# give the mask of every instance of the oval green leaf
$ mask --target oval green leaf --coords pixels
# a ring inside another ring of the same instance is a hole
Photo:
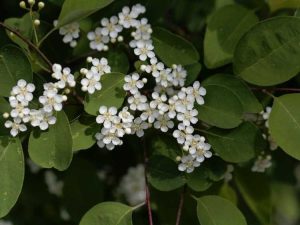
[[[136,208],[133,208],[123,204],[115,202],[104,202],[95,206],[86,213],[80,222],[80,225],[132,225],[132,211]]]
[[[90,15],[103,8],[112,2],[114,0],[91,0],[87,1],[83,0],[65,0],[63,6],[62,4],[62,9],[59,16],[58,21],[58,27],[71,23],[75,21],[78,21]]]
[[[225,199],[218,196],[205,196],[198,199],[197,200],[197,213],[199,221],[202,225],[247,225],[247,223],[243,215],[240,211],[233,203],[228,200]]]
[[[234,129],[230,130],[212,129],[207,133],[207,137],[214,151],[224,160],[228,162],[238,163],[247,161],[253,158],[255,155],[256,150],[264,150],[265,144],[264,140],[260,131],[256,126],[249,122],[245,122],[238,127]]]
[[[170,67],[174,64],[188,65],[197,63],[200,58],[199,54],[196,49],[191,43],[179,36],[174,34],[167,30],[159,27],[154,28],[152,37],[153,39],[154,50],[157,55],[166,65]]]
[[[19,139],[12,139],[8,137],[0,137],[0,197],[0,218],[6,216],[15,204],[21,192],[24,178],[25,165],[24,164],[24,158],[21,144]]]
[[[29,82],[31,82],[33,77],[32,72],[31,65],[27,57],[23,52],[22,50],[12,45],[7,45],[0,49],[0,96],[4,96],[6,97],[10,96],[10,94],[12,87],[16,85],[18,80],[23,79]]]
[[[300,70],[300,65],[298,61],[300,57],[300,18],[294,17],[274,17],[276,18],[269,19],[257,24],[248,31],[241,39],[236,47],[233,63],[235,73],[248,82],[256,85],[265,86],[269,86],[279,84],[287,81],[298,74]]]
[[[300,152],[299,148],[300,144],[300,100],[300,94],[288,94],[274,99],[274,102],[269,120],[269,126],[270,132],[272,137],[279,146],[288,154],[296,159],[300,160]]]
[[[161,191],[171,191],[183,186],[186,182],[184,175],[179,171],[176,162],[164,156],[159,155],[155,155],[150,158],[148,171],[149,171],[148,177],[150,182],[152,186]]]
[[[223,128],[227,129],[237,127],[242,121],[243,111],[243,107],[238,97],[230,90],[221,86],[212,84],[206,84],[204,80],[203,85],[206,88],[207,92],[206,96],[204,97],[205,103],[204,105],[195,105],[199,112],[198,118],[204,122],[216,127]]]
[[[91,95],[87,95],[85,100],[84,107],[86,112],[92,115],[97,115],[100,106],[105,105],[103,106],[111,107],[113,106],[119,108],[123,104],[126,94],[127,93],[123,90],[123,86],[125,82],[123,77],[126,75],[119,73],[110,73],[104,75],[101,81],[102,85],[102,90],[98,91]]]
[[[71,131],[68,119],[65,113],[62,111],[56,114],[57,120],[56,124],[50,126],[48,130],[43,132],[39,130],[34,130],[31,134],[29,140],[29,153],[30,157],[35,163],[44,168],[55,168],[61,171],[66,170],[69,166],[71,162],[73,154],[72,149],[72,138]]]
[[[258,19],[254,12],[243,7],[238,5],[230,5],[223,7],[213,13],[208,22],[205,35],[204,42],[204,57],[205,65],[209,68],[216,68],[224,65],[232,61],[234,51],[237,44],[240,39],[247,30],[256,23],[258,22]]]

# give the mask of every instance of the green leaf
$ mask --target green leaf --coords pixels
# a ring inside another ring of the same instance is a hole
[[[185,68],[187,72],[187,75],[185,83],[186,86],[191,85],[196,79],[197,81],[197,78],[202,68],[202,65],[200,63],[197,63],[193,64],[184,66],[184,70]]]
[[[149,182],[150,182],[152,186],[161,191],[171,191],[183,186],[186,182],[185,178],[182,173],[178,170],[178,166],[177,163],[170,159],[164,156],[156,155],[155,155],[150,158],[149,163]]]
[[[123,52],[125,51],[120,50],[116,49],[118,50],[111,50],[108,52],[107,59],[111,68],[112,72],[116,72],[126,74],[129,70],[129,63],[127,55]]]
[[[169,31],[162,28],[156,27],[158,28],[154,28],[152,37],[153,39],[154,50],[157,55],[166,65],[170,67],[174,64],[188,65],[197,63],[200,58],[199,54],[195,48],[191,43],[179,36],[174,34]]]
[[[126,94],[127,93],[123,90],[123,86],[125,82],[123,77],[126,75],[119,73],[111,73],[109,74],[105,74],[101,80],[102,86],[102,90],[98,91],[91,95],[87,95],[85,101],[84,107],[86,112],[92,115],[97,115],[100,106],[104,106],[111,107],[113,106],[118,108],[121,107],[124,101]]]
[[[228,200],[225,199],[218,196],[203,196],[205,197],[198,198],[197,201],[197,213],[199,221],[202,225],[247,225],[247,223],[243,215],[235,205]]]
[[[274,99],[274,102],[269,120],[269,127],[271,135],[275,142],[288,154],[296,159],[300,160],[300,152],[299,148],[300,142],[300,104],[299,106],[300,98],[300,94],[288,94]]]
[[[0,96],[6,96],[6,97],[10,96],[10,94],[12,87],[16,85],[19,79],[23,79],[27,81],[27,82],[31,82],[33,77],[30,63],[23,51],[16,47],[12,45],[7,45],[0,49],[0,77],[1,81],[0,82]]]
[[[96,204],[103,201],[104,195],[104,185],[99,179],[97,175],[97,169],[90,161],[84,160],[79,158],[73,161],[69,169],[67,170],[64,181],[63,194],[63,203],[73,220],[79,221],[86,212],[88,210]],[[81,203],[79,204],[74,204],[74,202]]]
[[[285,1],[279,0],[268,0],[267,2],[269,5],[271,12],[272,12],[282,9],[291,8],[295,8],[295,9],[300,7],[300,3],[299,0],[283,0]]]
[[[258,113],[262,111],[263,110],[262,106],[255,96],[250,90],[246,84],[241,80],[235,77],[235,76],[223,74],[217,74],[206,79],[204,83],[206,84],[204,85],[212,85],[219,86],[231,91],[239,100],[243,107],[245,113]]]
[[[209,178],[209,172],[207,168],[202,166],[201,166],[197,168],[192,172],[193,173],[187,174],[187,186],[193,190],[198,192],[207,190],[212,185],[212,181]]]
[[[123,204],[115,202],[104,202],[95,206],[87,212],[80,222],[80,225],[132,225],[132,213],[135,208],[133,208]]]
[[[76,120],[70,125],[72,134],[73,145],[72,147],[73,151],[88,149],[94,145],[96,141],[95,137],[94,137],[96,133],[99,129],[98,125],[94,122],[90,123],[84,123],[78,120]]]
[[[262,224],[267,224],[265,225],[271,224],[271,220],[270,222],[272,211],[271,198],[271,194],[270,187],[268,179],[264,174],[256,173],[246,170],[236,170],[236,176],[234,176],[237,187],[245,201],[249,207],[253,212]]]
[[[258,22],[258,19],[254,12],[243,7],[238,5],[228,5],[214,12],[210,18],[207,25],[204,41],[204,57],[205,65],[209,68],[216,68],[224,65],[232,61],[234,51],[237,44],[240,39],[247,30],[253,25]]]
[[[260,131],[256,126],[249,122],[245,122],[238,127],[234,129],[230,130],[222,130],[214,128],[207,133],[207,137],[214,151],[224,160],[228,162],[235,162],[233,163],[243,162],[247,161],[253,158],[255,155],[256,150],[261,149],[263,150],[265,146],[259,146],[260,143],[264,143],[264,140]]]
[[[2,115],[5,113],[9,113],[11,111],[11,107],[7,101],[6,102],[5,98],[0,97],[0,136],[3,136],[10,135],[9,133],[9,129],[7,129],[4,125],[4,124],[6,120]]]
[[[77,21],[78,21],[92,14],[108,5],[113,1],[111,0],[91,0],[87,1],[83,0],[65,0],[60,13],[58,20],[58,27]]]
[[[50,126],[48,130],[43,132],[39,130],[34,130],[31,134],[29,140],[29,153],[30,157],[35,163],[44,168],[55,168],[62,171],[68,168],[71,162],[73,153],[72,150],[72,138],[71,131],[68,119],[64,112],[62,111],[57,113],[56,114],[57,120],[56,124]]]
[[[213,126],[216,126],[220,128],[233,128],[238,126],[242,122],[243,110],[243,106],[238,98],[235,93],[230,90],[226,87],[221,86],[208,83],[206,85],[206,80],[201,84],[206,88],[207,92],[206,96],[204,97],[205,103],[204,105],[196,105],[197,110],[198,108],[199,113],[198,115],[199,119]]]
[[[297,75],[300,70],[300,66],[298,59],[300,56],[300,18],[294,17],[274,17],[276,18],[269,19],[257,24],[248,31],[241,39],[236,47],[233,63],[235,73],[248,82],[256,85],[267,86],[279,84],[287,81],[296,75]]]
[[[238,197],[236,191],[227,183],[229,182],[224,182],[224,183],[220,189],[218,194],[219,196],[224,198],[230,201],[234,204],[237,205],[238,201]]]
[[[19,139],[14,139],[7,137],[0,137],[0,197],[0,218],[6,216],[15,204],[21,192],[22,187],[24,178],[24,169],[25,171],[24,158],[21,144]]]

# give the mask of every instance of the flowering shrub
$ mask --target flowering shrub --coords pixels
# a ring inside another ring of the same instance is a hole
[[[173,0],[140,2],[121,0],[113,2],[109,0],[50,0],[46,2],[30,0],[18,2],[3,0],[3,10],[10,4],[18,5],[24,16],[17,18],[6,15],[0,23],[0,148],[0,219],[0,224],[73,224],[88,225],[147,224],[232,225],[259,224],[264,225],[299,224],[298,190],[295,181],[299,181],[300,108],[299,67],[300,49],[300,21],[297,8],[300,4],[289,0],[281,4],[274,0],[258,3],[254,1],[192,1],[180,0],[172,4]]]

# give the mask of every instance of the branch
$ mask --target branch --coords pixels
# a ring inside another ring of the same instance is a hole
[[[150,196],[148,180],[147,175],[147,169],[148,159],[146,146],[145,139],[144,137],[142,141],[143,141],[144,155],[145,171],[145,182],[146,198],[146,202],[148,214],[149,225],[153,225],[153,220],[151,206]]]
[[[0,22],[0,26],[1,26],[8,30],[14,34],[18,37],[30,47],[36,51],[47,64],[48,65],[51,70],[52,68],[52,64],[46,56],[31,42],[24,37],[17,31],[11,28],[4,24],[5,23]]]
[[[179,204],[177,212],[176,225],[180,225],[180,223],[182,212],[183,207],[184,203],[184,196],[186,192],[186,184],[183,188],[182,192],[181,192]]]

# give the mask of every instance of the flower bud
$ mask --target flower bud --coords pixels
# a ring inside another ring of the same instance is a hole
[[[8,117],[9,119],[9,113],[5,112],[4,114],[3,112],[3,118],[7,119]]]
[[[31,6],[33,6],[35,4],[35,0],[28,0],[28,4]]]
[[[25,1],[21,1],[19,4],[20,7],[24,9],[26,9],[26,5]]]
[[[41,25],[40,24],[40,20],[36,19],[34,21],[34,25],[37,26]]]
[[[71,90],[68,88],[67,88],[63,91],[67,94],[70,94]]]
[[[45,3],[43,2],[39,2],[38,5],[38,7],[40,10],[44,8],[45,7]]]
[[[63,95],[62,97],[63,101],[67,101],[67,99],[68,99],[66,95]]]
[[[176,159],[176,161],[179,161],[177,162],[181,161],[181,157],[179,156],[177,156]]]

